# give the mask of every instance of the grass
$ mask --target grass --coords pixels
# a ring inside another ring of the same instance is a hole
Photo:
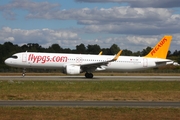
[[[9,119],[18,120],[45,120],[112,120],[162,120],[179,120],[180,118],[180,109],[178,108],[118,108],[112,107],[114,108],[109,107],[105,108],[98,108],[94,107],[86,108],[82,108],[76,107],[78,108],[64,107],[0,107],[0,119],[3,120],[11,120]]]
[[[151,101],[180,101],[180,82],[178,81],[122,81],[59,81],[52,81],[0,81],[0,100],[112,100]],[[51,120],[49,119],[58,120],[111,120],[109,119],[118,120],[180,120],[180,108],[141,108],[101,107],[38,107],[0,107],[0,120],[11,120],[9,119],[18,120],[33,120],[31,119],[40,120]]]
[[[128,100],[149,101],[180,101],[180,82],[178,81],[163,81],[165,82],[157,81],[0,81],[0,99],[3,100],[125,100],[130,101]]]

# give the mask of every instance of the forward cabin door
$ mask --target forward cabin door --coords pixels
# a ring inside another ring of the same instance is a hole
[[[22,56],[22,62],[25,63],[27,62],[27,53],[23,53]]]
[[[27,60],[27,52],[26,52],[22,54],[22,62],[25,66],[30,67],[31,67],[31,62]]]

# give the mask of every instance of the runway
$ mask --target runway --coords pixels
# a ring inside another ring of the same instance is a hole
[[[0,76],[0,79],[1,81],[6,80],[17,80],[21,81],[26,80],[26,81],[28,80],[45,81],[49,80],[60,81],[85,81],[83,80],[88,81],[98,81],[102,80],[111,81],[180,81],[180,76],[96,76],[92,79],[88,79],[83,76],[24,76],[26,77],[18,76]]]
[[[30,107],[34,106],[39,107],[72,107],[131,107],[146,108],[153,107],[151,108],[157,107],[161,107],[170,108],[168,107],[175,108],[180,108],[180,102],[137,102],[129,101],[131,102],[121,101],[0,101],[0,106],[4,106],[23,107]]]

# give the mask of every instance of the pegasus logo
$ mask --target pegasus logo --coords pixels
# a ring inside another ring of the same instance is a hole
[[[154,47],[152,51],[151,52],[152,57],[163,45],[164,47],[164,45],[167,41],[167,39],[165,37],[162,41],[161,39],[161,42],[155,46],[155,49]]]

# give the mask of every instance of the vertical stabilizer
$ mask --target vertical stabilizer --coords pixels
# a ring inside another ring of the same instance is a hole
[[[167,54],[169,49],[172,38],[172,36],[167,35],[163,37],[158,43],[145,57],[157,58],[161,58],[166,59]]]

